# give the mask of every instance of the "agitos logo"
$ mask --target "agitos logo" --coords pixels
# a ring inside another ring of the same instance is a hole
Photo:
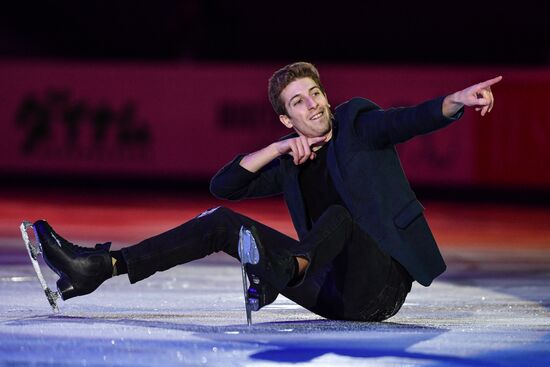
[[[41,99],[33,95],[25,96],[17,109],[15,119],[16,126],[23,131],[23,139],[20,145],[20,152],[25,155],[55,156],[91,160],[105,160],[113,158],[143,159],[150,154],[151,149],[152,135],[148,122],[138,118],[137,105],[133,102],[126,102],[117,108],[105,102],[97,105],[93,105],[85,100],[72,99],[68,90],[47,90]]]

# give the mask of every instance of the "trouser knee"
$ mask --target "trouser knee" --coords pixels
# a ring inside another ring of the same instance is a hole
[[[341,205],[337,204],[333,204],[326,209],[315,223],[309,235],[311,238],[318,242],[329,237],[336,237],[341,239],[339,240],[347,240],[351,235],[353,228],[353,219],[348,209]]]
[[[239,216],[236,212],[231,209],[224,206],[220,206],[208,209],[197,216],[196,219],[206,220],[217,223],[230,221],[231,222],[238,222],[238,218]]]

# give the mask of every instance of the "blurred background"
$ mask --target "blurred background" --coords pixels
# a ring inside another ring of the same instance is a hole
[[[273,72],[287,63],[300,60],[313,62],[319,69],[332,106],[358,95],[369,98],[384,108],[412,105],[499,75],[505,79],[493,88],[496,102],[493,112],[483,118],[469,109],[458,123],[436,133],[414,139],[398,147],[405,171],[420,199],[448,202],[486,202],[548,207],[550,203],[550,110],[550,34],[546,14],[537,1],[508,4],[492,2],[372,2],[356,1],[329,4],[289,1],[266,2],[238,1],[80,1],[14,1],[0,11],[0,122],[4,137],[0,151],[0,170],[5,216],[13,216],[13,207],[22,207],[9,199],[31,195],[43,197],[54,195],[57,203],[67,203],[67,196],[97,202],[97,194],[111,202],[133,196],[135,200],[163,196],[171,198],[207,195],[209,178],[237,154],[254,151],[288,133],[274,114],[267,99],[267,81]]]
[[[246,0],[232,1],[165,0],[156,2],[128,0],[81,2],[59,0],[55,1],[19,1],[3,6],[1,14],[1,53],[3,57],[58,58],[73,60],[149,61],[253,63],[264,62],[282,64],[289,60],[302,59],[347,64],[354,62],[365,64],[381,63],[399,65],[442,63],[460,65],[513,65],[521,67],[547,65],[550,60],[550,36],[547,24],[547,16],[540,2],[530,0],[514,3],[464,1],[454,4],[431,0],[413,3],[394,1],[377,2],[347,1],[341,3],[321,4],[285,0],[269,3]]]

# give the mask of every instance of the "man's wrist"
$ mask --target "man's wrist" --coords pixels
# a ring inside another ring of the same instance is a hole
[[[271,161],[281,155],[277,149],[276,142],[269,145],[258,151],[248,154],[242,158],[239,164],[244,168],[251,172],[256,172]]]
[[[442,106],[442,113],[445,117],[450,118],[457,114],[464,105],[464,104],[460,102],[457,94],[458,92],[454,93],[446,96],[443,101]]]
[[[278,141],[269,145],[268,148],[272,153],[273,159],[277,158],[285,154],[280,151],[282,150],[281,146],[283,143],[283,141]]]

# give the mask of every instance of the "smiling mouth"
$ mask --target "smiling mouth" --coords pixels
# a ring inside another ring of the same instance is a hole
[[[322,117],[322,116],[324,113],[324,111],[320,111],[320,112],[314,115],[309,119],[312,120],[317,120]]]

